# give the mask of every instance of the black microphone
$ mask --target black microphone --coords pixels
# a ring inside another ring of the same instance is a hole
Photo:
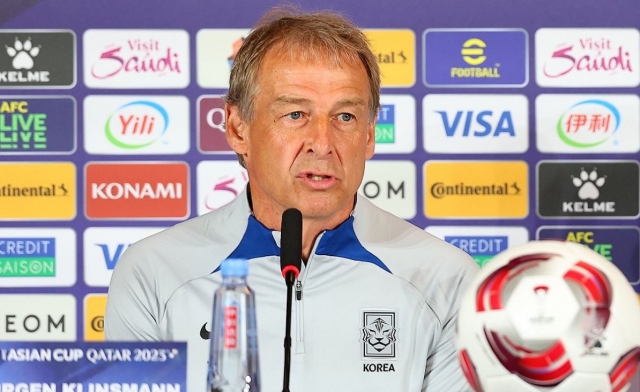
[[[290,392],[289,388],[289,384],[291,360],[291,322],[293,286],[300,273],[302,252],[302,215],[300,211],[294,208],[285,210],[282,216],[281,233],[281,256],[280,261],[282,274],[285,280],[287,288],[286,327],[284,342],[284,365],[283,392]]]
[[[288,285],[294,283],[300,273],[302,248],[302,213],[297,209],[291,208],[284,211],[282,216],[281,233],[281,254],[280,263],[283,276]]]

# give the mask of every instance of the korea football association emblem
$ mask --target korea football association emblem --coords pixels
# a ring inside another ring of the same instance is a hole
[[[363,359],[396,359],[396,312],[387,310],[363,310],[361,314],[361,337],[362,353]]]

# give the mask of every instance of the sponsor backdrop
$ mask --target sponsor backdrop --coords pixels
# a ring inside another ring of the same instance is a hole
[[[129,244],[186,219],[218,209],[238,196],[248,179],[224,140],[224,97],[231,63],[252,25],[273,1],[221,2],[194,0],[188,2],[115,0],[88,5],[79,0],[7,0],[0,17],[0,339],[14,341],[101,341],[107,288],[114,267]],[[481,266],[503,249],[534,239],[559,238],[588,245],[620,267],[634,288],[640,292],[639,170],[640,144],[640,21],[635,0],[620,0],[614,5],[597,0],[511,3],[491,0],[457,2],[400,0],[373,4],[369,1],[303,0],[304,9],[328,8],[344,12],[367,32],[381,67],[383,92],[376,130],[376,155],[368,164],[359,192],[383,208],[468,252]]]

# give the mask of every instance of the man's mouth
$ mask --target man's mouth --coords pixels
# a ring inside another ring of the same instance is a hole
[[[314,181],[322,181],[326,179],[330,178],[330,176],[320,175],[308,174],[307,177],[308,178]]]

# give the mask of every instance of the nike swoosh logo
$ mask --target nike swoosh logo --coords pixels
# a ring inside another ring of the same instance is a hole
[[[200,331],[200,337],[205,340],[209,340],[210,338],[210,333],[206,328],[207,323],[204,323]]]

